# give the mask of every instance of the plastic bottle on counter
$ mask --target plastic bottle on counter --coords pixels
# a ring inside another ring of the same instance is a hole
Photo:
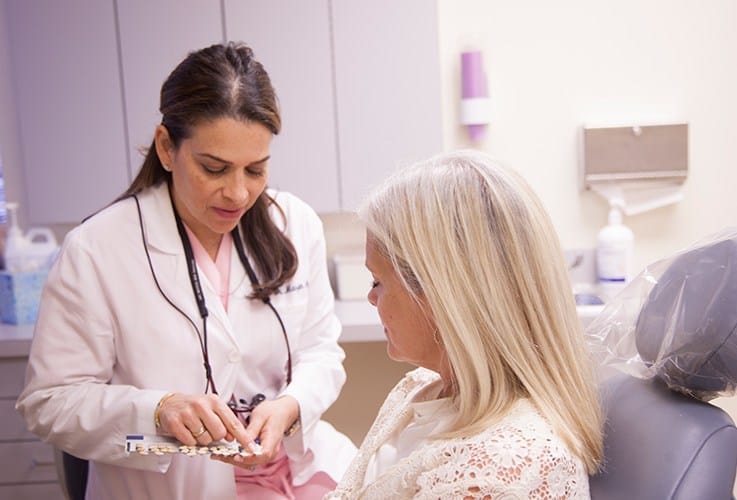
[[[600,295],[607,301],[613,298],[624,288],[631,278],[632,259],[634,247],[634,235],[631,229],[622,223],[624,203],[620,198],[611,198],[610,203],[610,209],[608,217],[608,224],[599,231],[597,238],[596,258],[597,280]]]
[[[17,212],[18,204],[14,202],[6,202],[8,226],[4,254],[5,270],[9,272],[29,272],[47,269],[51,264],[59,248],[53,233],[49,228],[42,227],[32,228],[25,234],[19,226],[17,220]]]

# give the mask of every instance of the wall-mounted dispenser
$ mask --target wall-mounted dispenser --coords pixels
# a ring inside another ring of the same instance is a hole
[[[487,81],[483,63],[483,57],[481,51],[468,51],[461,54],[461,84],[462,90],[461,97],[460,122],[467,127],[470,139],[475,142],[483,140],[487,125],[490,121],[491,111],[491,104],[488,94]]]
[[[627,215],[632,215],[682,200],[681,186],[686,179],[688,171],[688,124],[677,124],[617,127],[584,127],[583,132],[584,159],[582,173],[583,187],[595,191],[610,201],[614,196],[624,201],[623,211]]]
[[[609,204],[608,223],[599,232],[597,237],[596,260],[598,291],[603,300],[610,300],[625,287],[630,278],[632,253],[634,248],[634,233],[623,223],[623,215],[632,215],[677,202],[682,199],[681,187],[688,174],[688,124],[661,125],[618,127],[584,127],[583,134],[584,157],[582,175],[584,187],[590,189],[603,197]]]

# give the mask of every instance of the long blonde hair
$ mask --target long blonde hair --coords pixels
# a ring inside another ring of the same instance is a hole
[[[358,214],[392,263],[410,293],[428,302],[451,368],[459,416],[447,436],[463,436],[478,433],[505,414],[516,400],[529,397],[572,451],[582,459],[591,474],[597,469],[602,455],[602,421],[592,364],[585,343],[560,245],[551,222],[539,199],[519,175],[475,151],[463,151],[441,155],[398,171],[370,194]]]

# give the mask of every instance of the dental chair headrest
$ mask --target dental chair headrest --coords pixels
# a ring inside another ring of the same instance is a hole
[[[667,268],[650,291],[641,308],[635,324],[635,338],[637,349],[643,361],[655,368],[655,375],[663,380],[670,388],[704,400],[727,394],[733,394],[737,385],[737,280],[737,237],[720,240],[695,248],[677,256]]]

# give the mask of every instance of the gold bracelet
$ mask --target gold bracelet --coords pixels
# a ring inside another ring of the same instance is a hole
[[[160,429],[160,424],[159,413],[163,405],[167,400],[176,395],[173,391],[164,395],[158,402],[155,408],[154,413],[154,421],[156,429]]]
[[[296,431],[300,429],[301,425],[301,418],[298,417],[292,424],[284,433],[284,437],[289,437],[293,435]]]

